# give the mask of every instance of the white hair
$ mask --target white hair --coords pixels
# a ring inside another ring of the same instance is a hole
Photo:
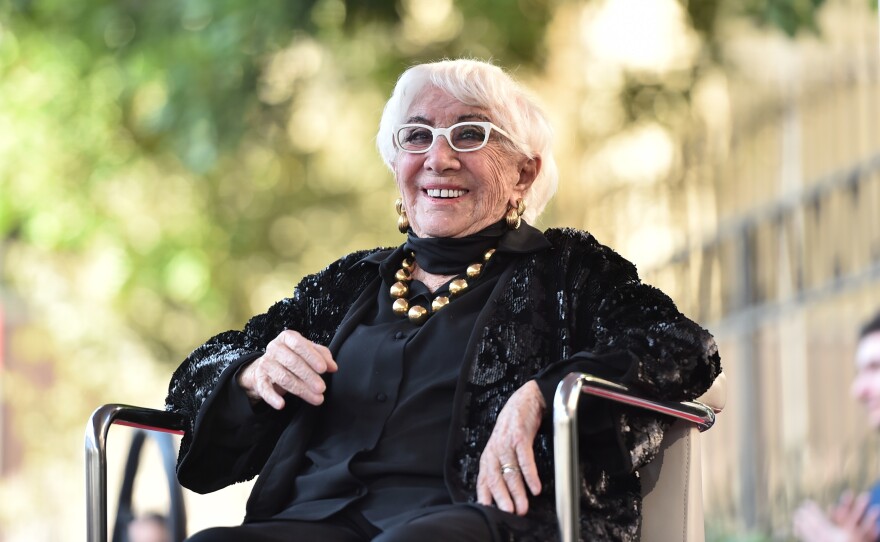
[[[391,96],[385,106],[377,135],[377,147],[385,163],[392,171],[399,151],[393,141],[393,128],[404,122],[410,105],[426,86],[440,89],[466,105],[487,109],[493,122],[513,136],[515,149],[529,158],[541,157],[541,170],[525,196],[526,211],[523,217],[530,223],[534,223],[556,191],[558,183],[558,171],[552,152],[552,130],[544,112],[532,95],[501,68],[486,62],[468,59],[454,59],[416,65],[401,73]]]

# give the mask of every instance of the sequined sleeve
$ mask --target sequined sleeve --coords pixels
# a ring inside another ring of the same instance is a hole
[[[710,333],[681,313],[671,299],[662,291],[639,280],[634,266],[608,248],[598,254],[607,261],[599,266],[591,287],[602,291],[594,306],[589,306],[589,331],[587,335],[593,343],[590,348],[593,354],[626,353],[632,362],[624,377],[625,383],[657,398],[677,401],[693,399],[707,390],[720,371],[720,360],[715,342]]]
[[[660,290],[641,281],[634,265],[607,247],[596,243],[596,249],[588,253],[588,262],[582,267],[573,262],[575,268],[590,268],[590,276],[583,283],[577,310],[579,334],[579,357],[614,361],[619,382],[657,399],[681,401],[694,399],[707,390],[721,370],[720,359],[715,341],[709,332],[682,314],[671,299]],[[659,446],[667,421],[642,410],[618,405],[609,405],[610,420],[615,428],[614,437],[621,455],[613,460],[606,454],[602,461],[609,465],[619,465],[626,469],[637,469],[652,459]]]
[[[366,278],[350,271],[368,252],[364,251],[351,254],[335,262],[322,271],[304,278],[297,286],[291,296],[276,303],[265,313],[252,318],[242,330],[223,332],[213,337],[193,351],[172,374],[165,409],[185,415],[190,434],[201,405],[216,386],[221,374],[233,362],[245,356],[264,351],[267,344],[285,329],[294,329],[316,343],[327,345]],[[187,439],[185,435],[182,450],[186,449]]]
[[[572,332],[570,349],[557,361],[538,373],[537,380],[546,400],[551,399],[557,383],[569,372],[586,372],[621,383],[655,398],[680,401],[694,399],[708,389],[721,370],[718,352],[713,338],[707,331],[683,315],[668,296],[658,289],[641,281],[634,265],[588,234],[574,230],[557,230],[549,233],[559,254],[558,266],[565,270],[566,304],[573,308],[566,318]],[[589,402],[592,415],[583,417],[581,432],[592,439],[592,447],[583,451],[608,470],[633,470],[653,458],[666,424],[656,416],[596,400]]]

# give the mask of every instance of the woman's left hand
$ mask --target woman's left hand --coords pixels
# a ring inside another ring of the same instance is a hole
[[[542,488],[534,457],[533,446],[546,406],[538,385],[533,381],[529,381],[512,394],[499,414],[492,433],[481,457],[477,483],[477,495],[479,504],[490,505],[495,504],[502,510],[524,516],[528,510],[527,486],[532,495],[539,495]]]

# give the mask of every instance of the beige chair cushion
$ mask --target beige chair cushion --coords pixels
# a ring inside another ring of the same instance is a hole
[[[704,530],[702,504],[701,461],[699,431],[690,423],[678,419],[671,427],[664,437],[658,457],[639,471],[642,485],[643,501],[642,540],[646,542],[673,542],[677,541],[704,542]],[[659,476],[662,468],[663,477]]]
[[[643,542],[705,542],[702,499],[700,433],[694,425],[682,420],[677,420],[666,433],[662,442],[660,452],[654,460],[639,471],[642,485],[643,503],[642,538]],[[726,404],[726,377],[723,372],[715,381],[710,389],[698,400],[719,413]]]

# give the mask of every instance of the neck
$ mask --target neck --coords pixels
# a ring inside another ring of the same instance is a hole
[[[423,283],[428,289],[432,293],[436,292],[440,287],[457,275],[452,274],[450,275],[445,275],[429,273],[419,266],[417,260],[412,275],[414,280],[417,280]]]
[[[466,237],[452,238],[419,238],[410,229],[404,249],[414,252],[419,266],[431,274],[439,276],[455,275],[461,273],[470,264],[481,260],[484,253],[488,250],[497,246],[500,239],[507,230],[506,224],[499,222]]]

